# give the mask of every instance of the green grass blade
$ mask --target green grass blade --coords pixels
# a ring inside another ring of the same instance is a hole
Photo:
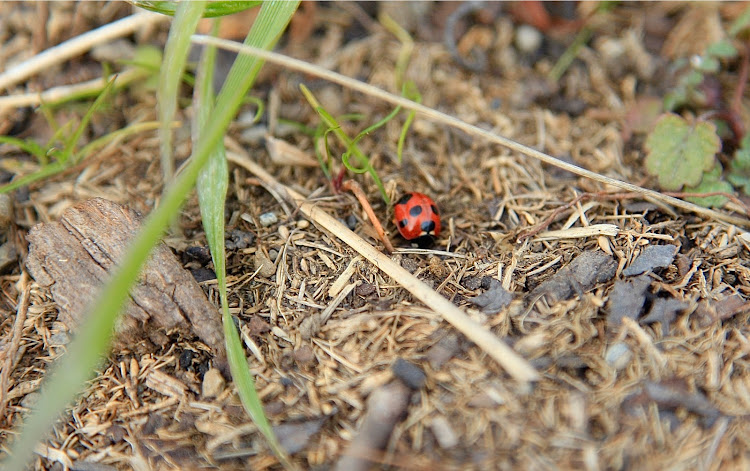
[[[203,225],[212,255],[222,301],[226,296],[226,282],[224,256],[224,210],[229,174],[223,142],[218,142],[210,154],[209,159],[199,175],[196,188],[198,195]],[[214,94],[212,88],[214,65],[215,67],[216,48],[208,45],[203,51],[196,79],[196,86],[194,92],[194,116],[192,126],[193,146],[201,140],[201,131],[207,124],[213,109]],[[219,22],[214,22],[214,36],[218,27]]]
[[[189,37],[194,33],[206,6],[206,1],[192,1],[188,2],[181,2],[176,6],[176,10],[165,48],[164,57],[157,93],[159,120],[163,123],[160,132],[160,150],[162,173],[166,184],[170,181],[174,172],[174,164],[172,158],[172,130],[169,125],[173,120],[177,109],[178,89],[184,70],[190,45]]]
[[[12,181],[0,187],[0,194],[10,192],[23,187],[32,183],[49,177],[61,172],[69,167],[67,164],[60,162],[53,162],[46,165],[39,170],[33,173],[16,178]]]
[[[123,129],[118,130],[101,137],[91,142],[78,151],[72,162],[56,161],[45,165],[39,170],[30,174],[19,177],[7,184],[0,186],[0,194],[9,192],[25,186],[37,181],[45,179],[61,172],[71,167],[74,162],[80,162],[97,150],[111,142],[120,139],[142,132],[157,129],[161,123],[155,122],[144,122],[135,124]],[[5,136],[0,136],[0,142],[2,142]]]
[[[227,1],[226,0],[212,2],[208,4],[203,14],[203,18],[210,18],[223,16],[235,13],[260,5],[263,2],[259,0],[239,1]],[[131,2],[137,6],[145,9],[170,16],[175,16],[177,2],[174,0],[135,0]]]
[[[161,123],[157,121],[146,122],[133,124],[125,128],[114,131],[103,136],[89,143],[77,152],[74,161],[79,162],[85,159],[98,150],[104,147],[111,142],[136,134],[160,128]]]
[[[397,158],[399,163],[402,163],[403,149],[408,131],[416,115],[416,111],[412,110],[408,112],[408,114],[400,133],[397,145]],[[413,81],[406,81],[403,86],[402,95],[406,98],[414,101],[421,104],[422,97]]]
[[[288,469],[295,468],[286,453],[280,445],[266,416],[247,363],[238,332],[228,309],[224,259],[224,235],[223,228],[224,200],[228,180],[223,145],[220,141],[217,146],[216,152],[207,166],[209,168],[217,167],[215,171],[204,171],[205,179],[202,183],[205,187],[199,190],[199,198],[204,195],[201,200],[201,210],[204,220],[204,226],[211,250],[218,281],[222,306],[222,320],[224,328],[228,360],[233,379],[244,407],[284,467]],[[255,23],[245,42],[247,45],[262,42],[274,31],[283,31],[296,8],[296,4],[292,5],[282,2],[270,2],[263,6]],[[218,97],[217,109],[221,109],[221,103],[237,99],[236,92],[249,89],[260,67],[259,61],[245,56],[238,56]],[[211,103],[211,89],[204,85],[201,92],[204,104]],[[203,77],[203,81],[210,83],[207,77]],[[207,60],[211,60],[213,50]],[[224,170],[218,170],[222,164]]]
[[[10,136],[0,136],[0,144],[9,144],[18,147],[22,151],[32,155],[38,159],[42,163],[46,163],[46,151],[37,143],[31,140],[25,140]]]
[[[304,84],[300,84],[300,89],[308,102],[315,110],[325,124],[341,141],[347,147],[347,152],[342,155],[342,162],[345,167],[355,173],[362,173],[369,172],[387,205],[390,202],[383,185],[377,173],[370,163],[370,159],[360,150],[355,141],[350,138],[343,130],[337,120],[323,108],[309,89]],[[392,118],[396,114],[392,114],[367,129],[380,126],[382,122]],[[350,161],[352,155],[356,156],[359,167],[354,166]]]
[[[108,82],[106,87],[102,91],[91,106],[90,106],[73,134],[66,139],[66,144],[60,157],[63,159],[63,163],[69,159],[73,154],[74,150],[93,115],[103,104],[108,97],[110,92],[113,88],[115,80],[113,76]]]

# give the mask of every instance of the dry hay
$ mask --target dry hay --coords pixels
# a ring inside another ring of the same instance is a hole
[[[519,387],[501,368],[354,251],[266,191],[267,185],[239,167],[232,171],[226,232],[239,240],[252,234],[252,243],[239,243],[227,253],[231,311],[237,318],[261,399],[273,424],[308,426],[301,434],[310,440],[294,456],[303,467],[324,469],[333,465],[359,430],[371,393],[392,381],[397,358],[418,366],[424,373],[424,386],[411,393],[407,415],[394,429],[381,462],[420,469],[606,469],[748,469],[747,416],[750,411],[746,304],[750,286],[747,243],[737,228],[633,199],[629,195],[607,198],[596,195],[605,189],[431,122],[417,120],[409,137],[404,165],[394,163],[398,123],[389,123],[376,138],[361,141],[392,195],[411,188],[433,195],[440,207],[445,230],[433,251],[399,250],[392,258],[509,342],[543,374],[533,387]],[[145,342],[115,351],[44,447],[35,466],[40,469],[85,461],[122,469],[270,468],[278,466],[247,417],[231,385],[204,379],[211,360],[207,348],[194,338],[175,337],[160,351]],[[440,44],[417,42],[410,72],[428,105],[557,156],[568,156],[579,165],[631,181],[641,181],[640,152],[624,145],[617,116],[602,119],[601,109],[622,113],[633,91],[610,80],[608,65],[598,63],[592,51],[569,73],[564,90],[584,102],[587,112],[575,114],[536,105],[530,96],[551,63],[543,57],[532,70],[513,54],[511,21],[498,17],[494,60],[503,73],[475,74],[459,70]],[[145,136],[105,150],[77,170],[32,187],[28,199],[16,199],[17,241],[37,221],[56,220],[66,206],[95,195],[126,203],[145,213],[158,201],[157,139]],[[18,270],[2,277],[1,334],[4,358],[13,355],[0,436],[7,441],[33,402],[48,366],[64,352],[69,336],[47,291],[23,279]],[[648,303],[661,296],[687,303],[668,327],[627,318],[616,328],[606,319],[615,279],[558,301],[526,296],[581,254],[595,251],[613,255],[617,279],[644,249],[658,243],[679,246],[676,260],[649,277]],[[316,48],[298,53],[314,60],[318,51],[332,51],[326,65],[390,90],[398,44],[381,32],[341,45],[342,22],[353,20],[338,11]],[[331,195],[319,169],[271,165],[257,134],[236,125],[230,135],[276,178],[300,192],[377,246],[373,231],[352,195]],[[313,113],[301,102],[295,84],[308,79],[269,66],[259,89],[265,95],[271,85],[280,95],[279,116],[314,124]],[[330,110],[385,116],[388,105],[318,81],[310,86]],[[195,198],[183,210],[180,233],[165,241],[178,255],[205,244]],[[517,237],[553,215],[548,231],[614,223],[617,236],[547,237],[537,233],[519,243]],[[470,299],[486,291],[492,278],[518,297],[496,314],[482,313]],[[153,96],[141,94],[104,126],[153,118]],[[309,152],[312,145],[308,137],[281,127],[276,135]],[[383,221],[390,214],[369,179],[360,180]],[[325,311],[335,299],[338,304],[316,330],[304,330],[305,319]],[[25,286],[30,292],[24,322],[15,327],[16,307]],[[181,129],[175,138],[177,157],[189,156],[189,136]],[[203,281],[209,300],[217,301],[215,281]],[[584,191],[595,195],[559,212]],[[188,259],[191,270],[211,268],[199,259]],[[272,211],[276,222],[263,226],[260,216]],[[617,35],[605,29],[596,34],[612,41]],[[18,338],[18,351],[7,351],[13,338]],[[621,32],[634,26],[618,23]]]

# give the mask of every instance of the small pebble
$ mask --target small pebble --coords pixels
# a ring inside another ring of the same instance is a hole
[[[440,369],[444,363],[456,356],[461,351],[458,336],[454,334],[449,334],[441,339],[427,351],[426,356],[433,369]]]
[[[235,229],[230,232],[229,236],[226,241],[227,250],[242,250],[247,248],[253,244],[255,237],[253,233]]]
[[[293,380],[287,377],[283,376],[282,376],[280,380],[280,384],[285,387],[291,387],[289,386],[295,385],[294,384]]]
[[[290,233],[289,229],[285,226],[281,224],[278,228],[278,232],[281,239],[286,241],[289,237]]]
[[[260,215],[259,218],[260,223],[263,227],[267,227],[272,225],[278,222],[278,219],[275,213],[271,212],[267,212]]]
[[[306,229],[310,227],[310,222],[307,220],[304,219],[297,221],[297,228],[302,230]]]
[[[259,275],[265,278],[269,278],[276,273],[276,269],[273,262],[261,251],[259,250],[255,252],[254,259],[254,265],[256,270],[260,269],[259,270]]]
[[[458,443],[458,438],[450,423],[443,415],[432,418],[431,429],[440,447],[444,449],[454,448]]]
[[[66,332],[57,332],[59,333],[52,334],[49,339],[50,345],[55,346],[60,346],[67,345],[70,341],[70,335]]]
[[[254,144],[261,144],[265,141],[265,137],[268,133],[268,128],[264,125],[255,125],[242,130],[240,135],[240,139],[243,143]],[[245,126],[249,125],[250,121],[249,120],[243,123],[240,123],[240,126]],[[251,114],[253,115],[249,119],[253,118],[255,114],[254,110]]]
[[[357,217],[352,214],[351,214],[345,219],[345,223],[348,228],[353,231],[356,230],[357,222]]]
[[[422,388],[425,382],[426,376],[422,369],[416,365],[400,358],[398,358],[391,367],[391,369],[395,377],[399,378],[403,383],[411,389],[416,390]]]
[[[305,344],[300,347],[293,352],[293,358],[297,364],[306,365],[312,364],[316,359],[315,354],[313,350],[309,345]]]
[[[191,350],[186,349],[180,354],[179,359],[179,365],[182,370],[187,370],[191,366],[193,358],[195,357],[195,353]]]
[[[204,375],[202,386],[202,396],[207,398],[210,397],[217,397],[224,389],[226,383],[219,369],[211,368]]]
[[[368,296],[376,291],[376,286],[371,283],[364,282],[355,288],[356,295],[364,297]]]
[[[190,271],[194,278],[198,283],[202,282],[216,279],[216,275],[214,271],[208,268],[202,268],[192,269]]]
[[[622,370],[629,364],[632,358],[633,354],[628,345],[622,342],[619,342],[609,346],[605,354],[605,361],[617,370]]]
[[[529,54],[536,52],[542,44],[543,36],[536,28],[528,25],[522,25],[517,28],[515,38],[515,44],[519,51]]]
[[[189,247],[183,252],[184,258],[190,261],[195,261],[203,265],[208,264],[211,260],[211,254],[208,246],[192,246],[194,247]]]

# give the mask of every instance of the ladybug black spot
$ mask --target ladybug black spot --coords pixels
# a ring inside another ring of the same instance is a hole
[[[399,221],[398,222],[399,227],[404,228],[408,224],[408,220],[407,219],[403,219]]]
[[[407,193],[399,199],[396,205],[400,205],[405,204],[412,198],[412,194],[411,193]]]
[[[409,213],[412,217],[416,217],[420,215],[421,214],[423,210],[422,206],[418,206],[420,205],[410,208]]]
[[[421,226],[421,230],[426,233],[429,233],[435,230],[435,225],[434,221],[429,220],[431,221],[426,221],[422,222]]]
[[[433,204],[434,205],[430,205],[432,211],[435,215],[439,215],[439,212],[437,206]]]

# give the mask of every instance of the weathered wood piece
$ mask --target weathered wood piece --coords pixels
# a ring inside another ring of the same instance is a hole
[[[59,308],[59,320],[74,331],[83,321],[98,290],[109,278],[111,272],[125,255],[130,242],[140,228],[141,218],[137,212],[125,206],[100,198],[96,198],[75,205],[65,210],[59,222],[41,223],[33,227],[27,236],[30,246],[26,264],[31,274],[40,285],[49,287],[52,295]],[[115,346],[129,345],[145,338],[163,347],[169,339],[166,334],[177,332],[187,336],[196,335],[213,350],[217,366],[226,372],[226,357],[219,311],[207,299],[203,291],[188,271],[184,269],[167,246],[160,242],[154,249],[137,282],[131,289],[130,297],[116,327]]]

